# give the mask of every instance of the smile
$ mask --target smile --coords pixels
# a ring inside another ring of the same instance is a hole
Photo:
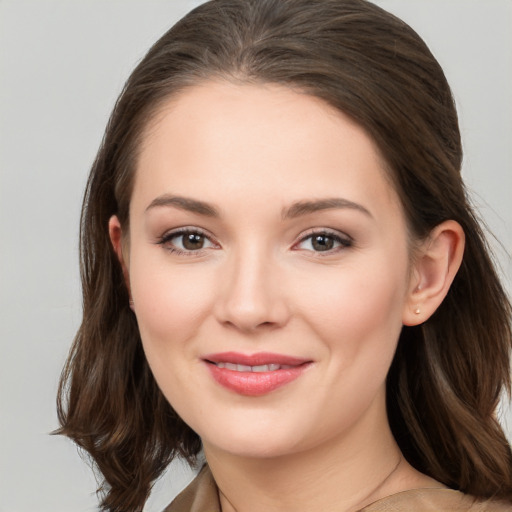
[[[240,395],[251,396],[262,396],[296,380],[312,365],[312,361],[278,354],[262,353],[247,355],[231,352],[208,355],[203,359],[207,366],[211,375],[216,382],[225,388]]]
[[[239,364],[230,363],[226,362],[220,362],[218,363],[213,363],[219,368],[225,368],[229,370],[241,372],[263,372],[276,371],[282,369],[289,369],[294,367],[290,365],[271,364],[251,366]]]

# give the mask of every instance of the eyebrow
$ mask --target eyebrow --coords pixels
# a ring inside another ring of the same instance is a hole
[[[219,212],[215,207],[208,203],[202,201],[180,196],[165,194],[158,197],[153,200],[146,209],[146,212],[151,209],[157,207],[174,207],[204,216],[213,217],[219,217]]]
[[[281,214],[283,220],[292,219],[320,211],[332,209],[351,209],[359,211],[372,218],[372,214],[364,206],[349,200],[342,198],[324,198],[315,200],[299,201],[284,209]],[[186,197],[167,194],[165,194],[154,199],[146,209],[146,212],[151,209],[157,207],[174,207],[204,216],[217,218],[220,217],[218,209],[210,203]]]
[[[282,219],[291,219],[324,210],[335,209],[352,209],[363,213],[373,219],[372,213],[363,206],[359,204],[343,198],[326,198],[322,199],[307,201],[298,201],[282,211]]]

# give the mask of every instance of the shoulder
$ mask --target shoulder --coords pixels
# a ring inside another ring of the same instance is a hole
[[[457,491],[444,488],[425,488],[401,492],[382,499],[364,508],[360,512],[458,512],[512,512],[512,504],[497,500],[480,500]],[[185,488],[163,512],[221,512],[217,487],[208,466],[205,465],[194,480]]]
[[[212,475],[207,465],[204,465],[200,472],[194,480],[174,499],[172,503],[165,508],[163,512],[221,512],[217,488]]]
[[[361,512],[404,512],[413,510],[416,512],[437,512],[441,511],[460,512],[512,512],[512,504],[503,501],[490,499],[484,500],[478,499],[454,490],[446,489],[433,489],[426,488],[401,492],[378,501],[362,509]]]

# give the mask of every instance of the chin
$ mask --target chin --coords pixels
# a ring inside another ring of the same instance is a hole
[[[301,450],[300,444],[300,440],[295,438],[290,432],[278,432],[277,429],[266,426],[265,428],[259,429],[240,429],[226,428],[217,430],[209,429],[207,438],[201,436],[206,454],[209,450],[209,446],[213,450],[228,453],[233,456],[246,458],[259,459],[263,459],[274,458],[292,454]]]
[[[267,437],[267,439],[257,443],[253,441],[236,440],[225,445],[221,444],[217,444],[215,448],[229,454],[234,457],[249,459],[273,459],[291,455],[297,452],[297,448],[292,446],[288,443],[280,443],[273,440],[270,444]],[[209,452],[206,448],[205,452]]]

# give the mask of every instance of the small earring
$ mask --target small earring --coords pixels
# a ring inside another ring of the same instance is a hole
[[[414,313],[418,315],[418,314],[422,313],[421,312],[419,305],[414,311]]]

